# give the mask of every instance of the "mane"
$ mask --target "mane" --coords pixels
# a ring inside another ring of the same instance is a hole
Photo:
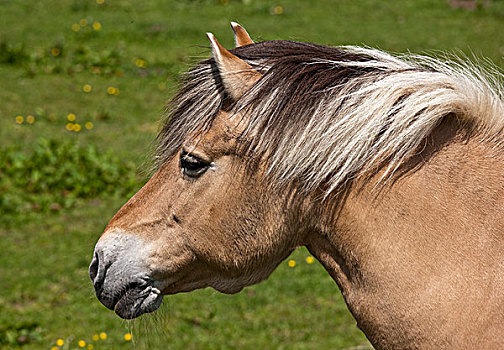
[[[382,178],[383,183],[418,149],[422,142],[445,117],[454,117],[470,125],[486,139],[501,142],[504,125],[504,100],[500,73],[494,68],[484,68],[455,59],[441,59],[411,54],[395,56],[376,49],[348,46],[332,48],[314,44],[286,41],[267,41],[230,50],[234,54],[264,74],[247,93],[231,105],[222,85],[213,59],[204,60],[187,73],[180,89],[167,108],[166,121],[158,137],[157,164],[162,164],[176,152],[190,133],[208,129],[220,109],[224,108],[236,114],[246,115],[248,126],[243,135],[244,140],[250,140],[244,149],[252,158],[267,156],[269,174],[275,184],[282,186],[297,181],[307,192],[324,185],[326,194],[333,192],[348,180],[359,177],[381,168],[385,168]]]

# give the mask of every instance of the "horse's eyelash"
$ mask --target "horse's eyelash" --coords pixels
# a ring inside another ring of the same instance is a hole
[[[211,162],[209,162],[194,155],[186,152],[181,152],[180,158],[185,161],[187,162],[194,163],[201,163],[205,164],[210,165]]]

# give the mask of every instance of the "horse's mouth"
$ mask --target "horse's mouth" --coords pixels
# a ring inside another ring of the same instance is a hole
[[[143,314],[153,312],[161,305],[163,297],[159,289],[156,288],[146,281],[140,282],[132,282],[121,288],[121,292],[111,296],[107,296],[103,291],[103,289],[97,291],[98,299],[108,308],[115,311],[118,316],[124,319],[132,319],[140,316]]]
[[[159,308],[162,302],[163,296],[160,291],[151,285],[148,285],[143,288],[135,288],[129,289],[122,293],[115,303],[113,309],[118,316],[124,319],[132,319],[138,317],[143,314],[152,312]]]

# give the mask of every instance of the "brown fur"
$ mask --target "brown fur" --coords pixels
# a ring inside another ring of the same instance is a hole
[[[500,336],[504,330],[504,233],[504,220],[500,218],[504,209],[504,155],[491,151],[489,145],[465,138],[466,132],[452,119],[445,122],[430,136],[429,144],[418,157],[421,167],[407,173],[376,196],[372,179],[359,190],[352,192],[341,205],[340,215],[319,223],[319,233],[307,246],[324,265],[339,284],[347,302],[359,325],[375,347],[382,349],[417,348],[497,349],[504,347],[504,339]],[[331,218],[330,213],[317,217]]]

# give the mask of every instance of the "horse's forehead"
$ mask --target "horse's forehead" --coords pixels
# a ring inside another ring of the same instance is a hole
[[[244,129],[242,119],[238,116],[233,116],[229,113],[221,110],[212,122],[211,127],[203,132],[199,132],[195,133],[188,138],[185,143],[185,146],[191,148],[193,147],[209,153],[216,153],[225,151],[234,146],[237,138]]]
[[[215,133],[219,133],[221,136],[230,137],[236,137],[242,133],[245,129],[247,125],[246,118],[240,113],[231,113],[221,110],[216,117],[212,125],[212,130],[215,126]]]

